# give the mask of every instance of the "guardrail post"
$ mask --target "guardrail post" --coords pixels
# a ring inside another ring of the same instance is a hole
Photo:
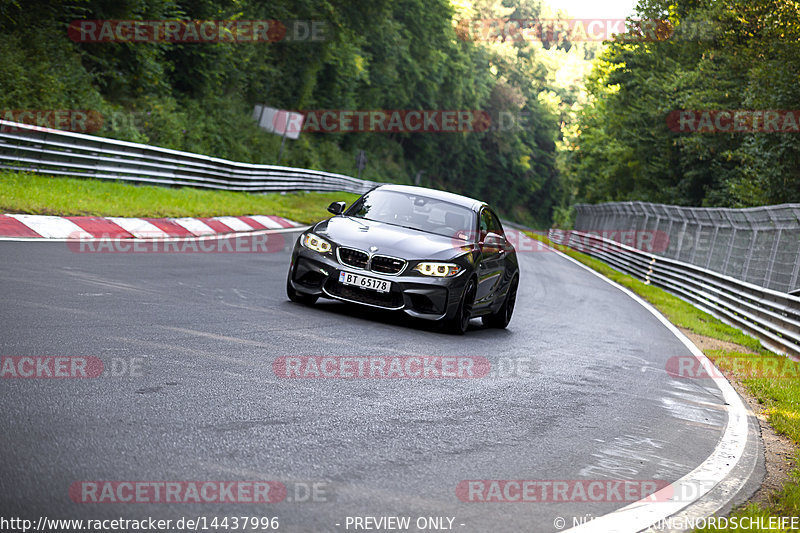
[[[725,214],[731,225],[732,229],[732,233],[731,238],[726,256],[722,268],[722,273],[729,274],[729,270],[730,261],[732,257],[738,237],[739,229],[737,222],[729,211],[726,211]]]
[[[800,279],[798,279],[800,275],[800,249],[798,249],[798,257],[794,264],[794,267],[788,291],[793,291],[797,289],[800,283]],[[795,220],[796,228],[800,228],[800,210],[796,207],[792,207],[792,213],[794,214]]]
[[[670,242],[672,242],[674,238],[673,231],[673,223],[674,219],[669,211],[667,206],[662,206],[662,210],[668,223],[666,231],[668,237]],[[669,244],[667,248],[662,255],[669,256]]]
[[[598,225],[596,229],[605,229],[609,224],[610,226],[614,210],[608,206],[600,208],[599,206],[598,209],[601,209],[601,217],[598,221]],[[593,229],[591,228],[585,228],[588,229]]]
[[[773,244],[767,269],[767,271],[765,274],[764,287],[770,287],[770,285],[774,271],[774,266],[777,254],[778,248],[779,243],[782,235],[782,228],[778,228],[776,237]]]
[[[747,276],[754,248],[756,244],[758,235],[758,229],[752,229],[752,236],[747,251],[744,262],[740,279],[747,281]]]
[[[711,246],[708,253],[705,268],[709,269],[711,262],[712,258],[714,255],[714,248],[716,244],[719,230],[719,225],[715,223],[714,228],[714,232],[712,237]]]
[[[694,222],[696,226],[695,234],[690,258],[688,262],[694,264],[696,255],[703,229],[703,224],[698,221],[693,212],[692,215],[695,218]]]
[[[685,237],[687,226],[687,222],[686,218],[682,216],[683,219],[681,229],[679,233],[680,238],[678,239],[678,243],[677,248],[675,252],[674,259],[680,259],[681,252],[683,247],[683,242]]]
[[[789,288],[789,292],[795,290],[798,286],[798,278],[800,275],[800,260],[794,263],[794,268]]]

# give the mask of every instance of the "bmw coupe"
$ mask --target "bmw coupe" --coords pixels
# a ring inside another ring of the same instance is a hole
[[[287,283],[288,297],[295,302],[314,304],[320,296],[387,310],[401,311],[415,318],[442,322],[453,333],[464,334],[471,319],[479,316],[487,327],[506,328],[513,314],[519,281],[519,268],[515,249],[508,241],[498,217],[487,204],[464,196],[418,187],[395,185],[383,185],[372,189],[347,208],[345,202],[334,202],[327,209],[334,217],[317,223],[299,236],[293,250]]]

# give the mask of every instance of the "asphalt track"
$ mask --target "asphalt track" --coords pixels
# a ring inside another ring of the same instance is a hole
[[[450,336],[427,324],[323,299],[314,308],[291,303],[284,294],[289,252],[258,254],[77,254],[64,243],[1,242],[0,247],[0,356],[97,356],[107,364],[147,361],[142,370],[94,379],[0,379],[0,507],[4,516],[63,518],[160,518],[246,516],[278,516],[281,531],[356,531],[346,517],[410,516],[414,532],[416,517],[451,517],[454,531],[556,531],[559,517],[566,523],[612,512],[631,502],[584,501],[480,503],[460,501],[455,490],[463,480],[650,480],[673,483],[710,456],[726,427],[726,405],[714,380],[672,378],[666,370],[669,357],[691,355],[688,349],[652,315],[616,288],[552,252],[520,253],[522,273],[516,313],[507,331],[484,329],[476,319],[466,337]],[[283,379],[272,371],[275,358],[289,356],[399,356],[484,356],[505,373],[477,379]],[[288,487],[288,499],[276,504],[216,503],[74,503],[68,492],[73,483],[88,480],[147,481],[276,480]],[[315,501],[297,502],[313,482],[323,489]]]

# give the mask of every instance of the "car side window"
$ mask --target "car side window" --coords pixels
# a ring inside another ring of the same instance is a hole
[[[488,210],[483,211],[488,214],[488,231],[504,237],[504,231],[498,217],[492,212]]]
[[[482,243],[488,231],[490,231],[491,222],[489,210],[484,208],[481,212],[479,219],[479,241]]]

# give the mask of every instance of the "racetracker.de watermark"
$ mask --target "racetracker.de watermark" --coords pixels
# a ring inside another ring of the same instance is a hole
[[[341,109],[326,109],[297,111],[305,117],[302,126],[288,124],[288,132],[296,131],[301,127],[301,132],[322,133],[344,133],[361,132],[384,133],[449,133],[482,132],[489,130],[492,122],[488,112],[481,110],[352,110]]]
[[[601,42],[615,39],[633,42],[643,42],[664,41],[673,37],[675,32],[671,22],[663,19],[579,19],[575,18],[561,19],[484,18],[482,19],[463,19],[457,22],[455,30],[459,39],[471,41],[498,42]]]
[[[666,122],[669,130],[678,133],[800,133],[800,110],[723,110],[673,110],[666,117]]]
[[[596,479],[594,480],[462,480],[456,487],[456,495],[461,501],[471,503],[544,503],[567,502],[633,502],[648,498],[669,500],[674,496],[673,491],[668,490],[670,483],[663,480],[620,480]]]
[[[273,370],[276,376],[283,378],[320,379],[354,379],[362,378],[385,379],[426,379],[459,378],[511,379],[530,379],[540,375],[536,367],[535,361],[528,357],[489,356],[485,357],[433,357],[411,356],[371,356],[367,357],[349,356],[287,356],[276,359],[273,364]]]
[[[687,379],[727,379],[723,370],[745,379],[752,378],[775,379],[787,378],[792,379],[800,379],[800,364],[785,357],[767,357],[756,355],[723,355],[715,358],[716,367],[708,360],[702,360],[693,356],[673,356],[668,359],[665,366],[666,371],[671,377]]]
[[[361,379],[365,378],[380,379],[465,379],[486,377],[490,375],[491,365],[487,357],[477,356],[280,356],[273,363],[273,372],[278,378],[295,379]]]
[[[658,253],[666,251],[669,245],[669,236],[666,232],[655,230],[588,230],[584,232],[575,232],[571,230],[551,230],[552,240],[556,242],[569,242],[574,249],[584,252],[620,252],[620,244],[632,247],[645,252]],[[505,240],[512,245],[517,253],[529,253],[554,252],[555,249],[517,229],[509,228],[504,231]],[[473,230],[461,230],[455,233],[453,240],[453,246],[457,248],[477,238],[479,242],[483,241],[484,233]]]
[[[0,379],[72,379],[122,377],[144,377],[149,369],[149,357],[106,357],[102,358],[94,356],[0,356]]]
[[[77,481],[72,483],[68,490],[70,499],[75,503],[88,504],[122,503],[126,504],[149,503],[172,504],[209,504],[213,503],[250,504],[299,503],[322,503],[335,501],[335,495],[332,484],[327,481],[318,480],[268,481],[230,481],[208,480],[157,481],[132,480],[106,480],[102,481]]]
[[[303,42],[308,43],[323,42],[330,39],[330,26],[325,20],[163,20],[73,20],[68,27],[68,35],[71,40],[81,43],[178,43],[187,44],[289,42]]]
[[[43,129],[55,129],[80,133],[93,133],[98,131],[102,128],[104,121],[103,115],[97,111],[92,110],[60,109],[0,109],[0,120],[24,124]],[[13,125],[0,124],[0,133],[15,133],[29,130],[29,128],[23,129]]]
[[[113,236],[108,234],[94,237],[83,233],[76,233],[74,237],[67,241],[67,247],[74,253],[122,253],[141,254],[162,253],[166,254],[185,253],[273,253],[282,251],[288,243],[282,233],[270,233],[250,235],[207,237],[135,239],[128,237]]]
[[[636,480],[614,479],[546,480],[498,479],[486,480],[461,480],[456,487],[456,496],[462,501],[470,503],[546,503],[569,502],[607,502],[628,503],[640,501],[655,502],[691,502],[706,493],[718,483],[714,480],[681,480],[671,483],[665,480],[656,479]]]

